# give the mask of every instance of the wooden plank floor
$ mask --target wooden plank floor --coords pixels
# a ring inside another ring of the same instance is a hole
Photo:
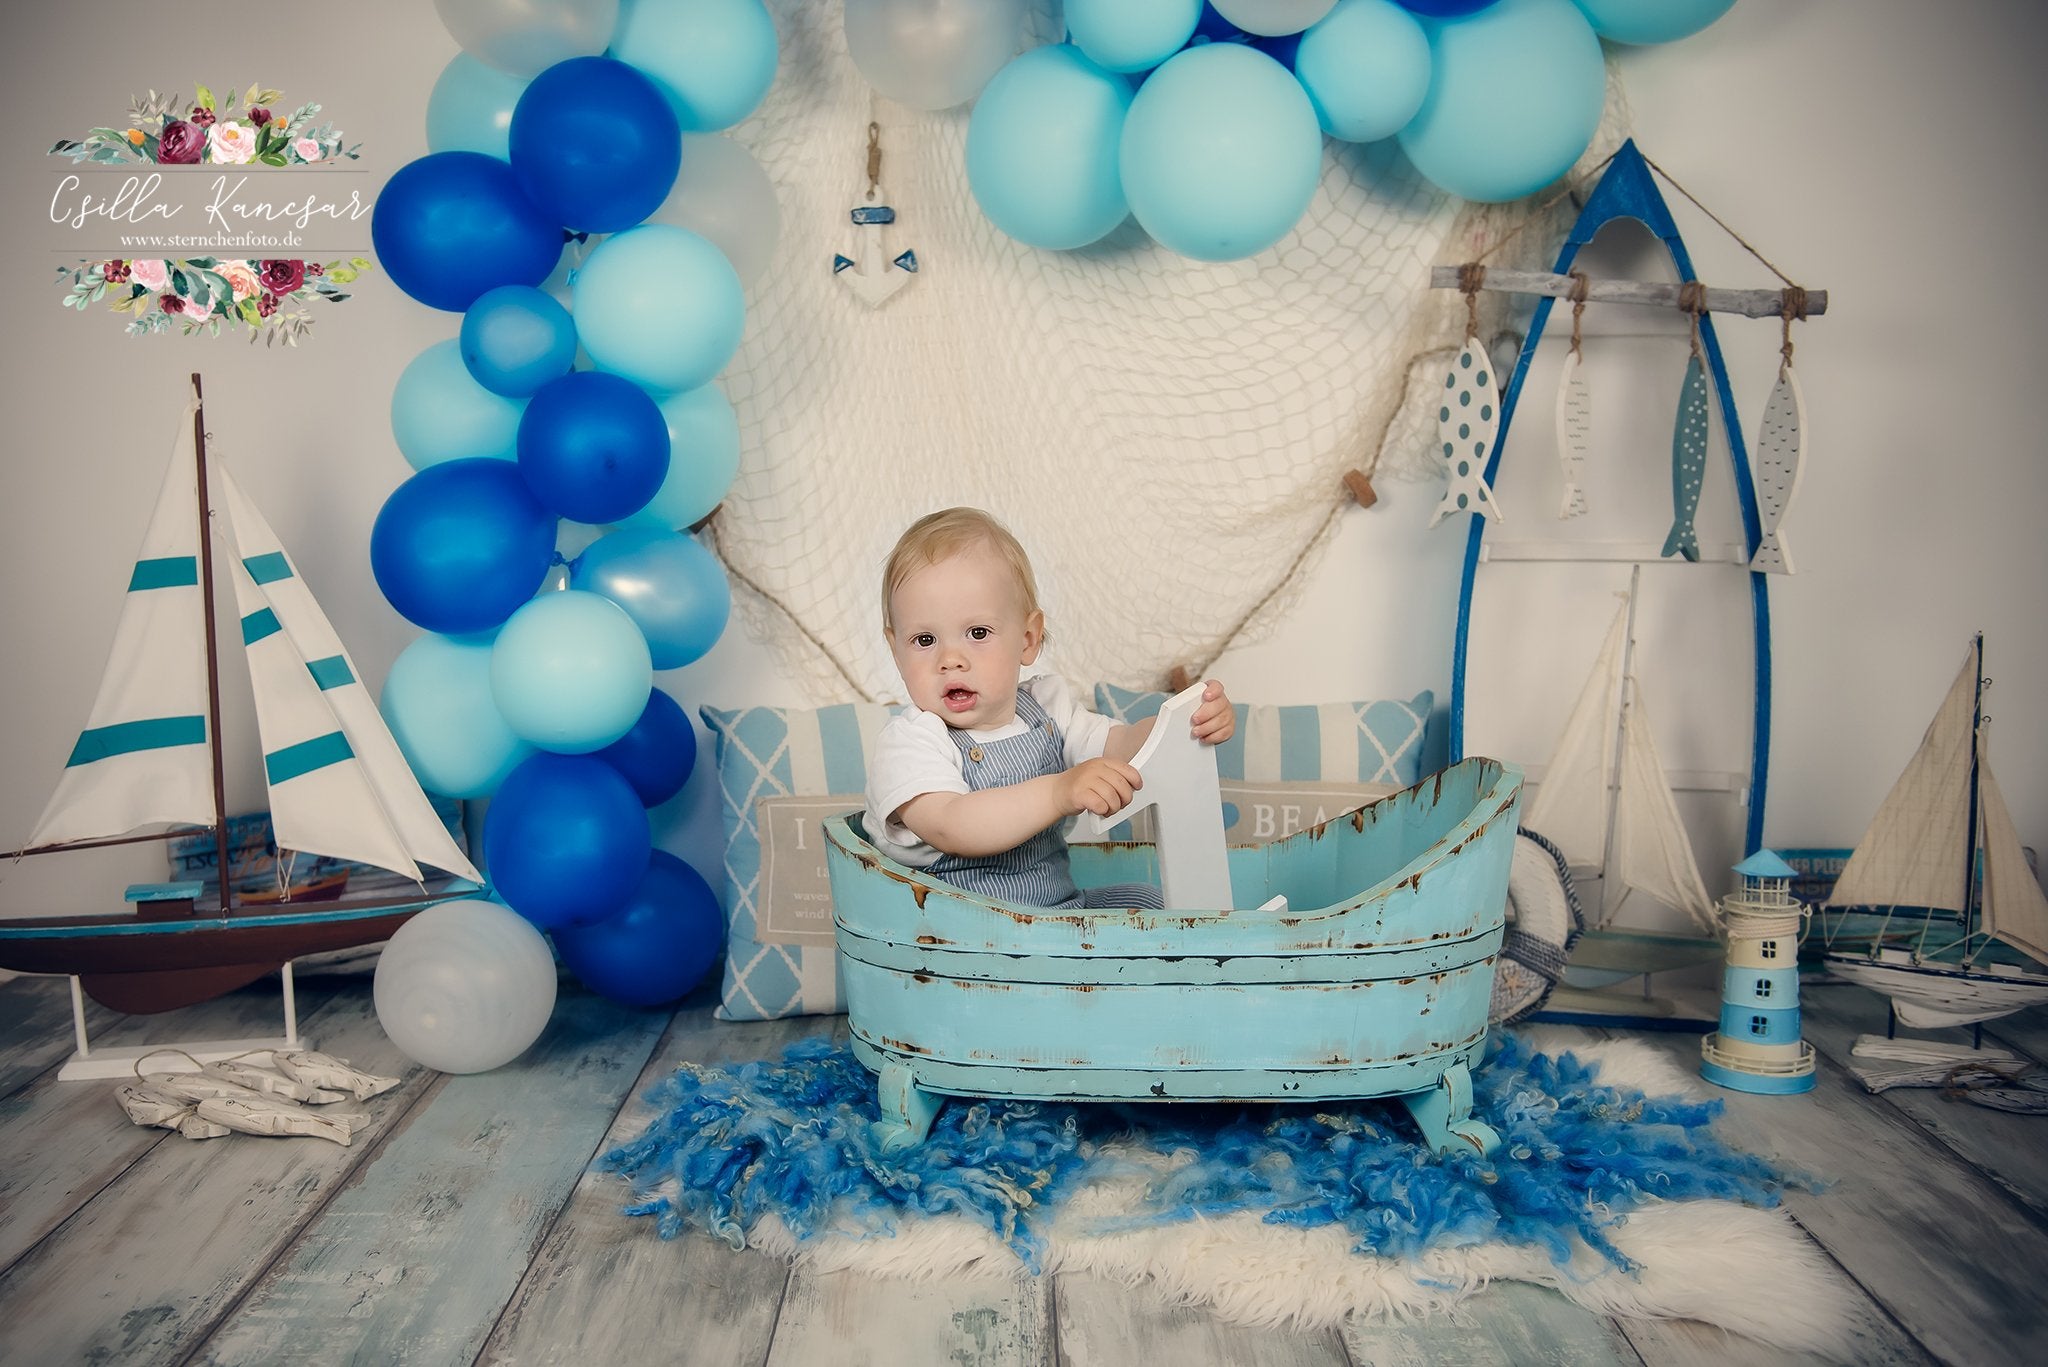
[[[619,1215],[620,1185],[589,1170],[594,1155],[647,1123],[644,1089],[685,1062],[713,1064],[773,1055],[800,1038],[844,1029],[836,1017],[736,1026],[712,1021],[707,998],[671,1014],[627,1010],[567,987],[549,1030],[523,1060],[490,1074],[446,1078],[406,1062],[378,1029],[366,978],[301,983],[303,1029],[321,1048],[404,1083],[365,1105],[373,1120],[348,1149],[315,1139],[229,1138],[202,1144],[127,1123],[107,1082],[59,1083],[55,1071],[72,1047],[62,980],[18,979],[0,992],[0,1364],[98,1363],[755,1364],[1063,1364],[1085,1367],[1160,1361],[1188,1367],[1538,1364],[1755,1366],[1816,1361],[1696,1323],[1606,1319],[1525,1283],[1495,1285],[1453,1317],[1418,1324],[1293,1333],[1246,1329],[1096,1277],[1069,1274],[914,1285],[811,1272],[699,1235],[662,1243],[645,1222]],[[1825,1194],[1795,1194],[1787,1204],[1864,1307],[1851,1362],[2001,1364],[2048,1361],[2048,1117],[2010,1116],[1916,1090],[1868,1096],[1842,1069],[1857,1032],[1883,1028],[1882,1003],[1860,989],[1825,986],[1806,992],[1807,1035],[1822,1055],[1821,1085],[1807,1098],[1726,1097],[1732,1140],[1834,1181]],[[127,1019],[93,1009],[93,1039],[103,1045],[259,1034],[275,1029],[276,991],[253,988],[171,1016]],[[1989,1028],[1999,1043],[2048,1061],[2048,1020],[2033,1012]],[[1689,1067],[1698,1057],[1692,1036],[1648,1036]]]

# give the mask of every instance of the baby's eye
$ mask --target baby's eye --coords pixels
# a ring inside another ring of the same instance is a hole
[[[935,644],[936,639],[933,633],[918,633],[912,636],[911,642],[916,648],[927,649]]]
[[[976,626],[969,629],[968,634],[971,640],[982,641],[987,639],[993,634],[991,628],[984,626]]]

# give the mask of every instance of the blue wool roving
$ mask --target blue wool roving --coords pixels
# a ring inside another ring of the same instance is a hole
[[[1435,1154],[1422,1144],[1397,1106],[1382,1101],[1269,1105],[1077,1106],[1007,1101],[949,1102],[921,1147],[884,1156],[868,1138],[868,1124],[878,1118],[873,1077],[844,1046],[814,1040],[794,1046],[779,1060],[717,1069],[688,1066],[649,1093],[658,1117],[640,1137],[604,1155],[601,1166],[629,1179],[639,1199],[626,1213],[653,1216],[663,1238],[694,1227],[741,1247],[760,1217],[777,1214],[797,1237],[888,1234],[901,1220],[948,1212],[984,1225],[1036,1271],[1053,1215],[1068,1192],[1128,1168],[1133,1147],[1180,1160],[1152,1180],[1141,1204],[1102,1232],[1257,1210],[1271,1223],[1344,1226],[1358,1251],[1402,1259],[1430,1249],[1498,1242],[1542,1248],[1563,1265],[1579,1241],[1627,1268],[1606,1233],[1646,1200],[1723,1199],[1770,1207],[1791,1179],[1759,1158],[1727,1148],[1708,1128],[1721,1105],[1600,1084],[1596,1068],[1573,1056],[1535,1053],[1511,1035],[1498,1036],[1474,1078],[1474,1115],[1499,1130],[1503,1143],[1492,1157]],[[1112,1139],[1125,1156],[1102,1149]]]

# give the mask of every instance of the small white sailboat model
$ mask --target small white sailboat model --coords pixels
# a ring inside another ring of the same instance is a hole
[[[1574,943],[1561,990],[1550,999],[1548,1014],[1611,1013],[1618,1008],[1595,1001],[1600,994],[1585,991],[1631,978],[1721,958],[1718,924],[1656,749],[1642,691],[1632,668],[1632,634],[1639,568],[1616,614],[1584,687],[1567,720],[1545,774],[1523,817],[1523,826],[1553,842],[1574,868],[1598,870],[1601,892],[1587,929]],[[1702,932],[1697,935],[1613,927],[1612,923],[1631,894],[1639,894],[1683,911]],[[1667,1016],[1672,1008],[1648,997],[1628,1001],[1628,1015]]]
[[[80,988],[119,1011],[159,1012],[218,996],[312,953],[376,943],[433,901],[469,894],[482,881],[418,785],[345,649],[276,536],[224,467],[207,455],[198,376],[129,586],[100,691],[59,782],[26,847],[8,858],[189,835],[189,829],[136,834],[143,827],[179,822],[213,829],[222,877],[218,904],[197,905],[199,882],[131,887],[126,912],[0,921],[0,968],[73,976],[75,1006]],[[283,849],[374,865],[400,876],[384,893],[301,902],[237,900],[226,835],[211,533],[221,519],[233,525],[229,572],[235,587],[277,844]]]
[[[1898,1023],[1924,1029],[1974,1024],[2048,1002],[2048,899],[2026,861],[2016,829],[1991,770],[1986,743],[1988,719],[1983,716],[1982,637],[1979,633],[1910,763],[1880,807],[1826,900],[1829,971],[1889,996]],[[1871,913],[1882,917],[1867,948],[1847,946],[1843,931],[1853,917],[1866,920]]]

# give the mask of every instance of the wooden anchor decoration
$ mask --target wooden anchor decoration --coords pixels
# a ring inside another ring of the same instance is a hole
[[[852,208],[849,217],[857,231],[852,257],[842,253],[834,255],[833,270],[836,278],[869,308],[878,308],[913,279],[920,267],[914,249],[906,249],[890,258],[883,238],[887,228],[897,220],[894,207],[881,202],[879,125],[872,121],[868,127],[869,140],[867,162],[868,190],[865,203]]]

